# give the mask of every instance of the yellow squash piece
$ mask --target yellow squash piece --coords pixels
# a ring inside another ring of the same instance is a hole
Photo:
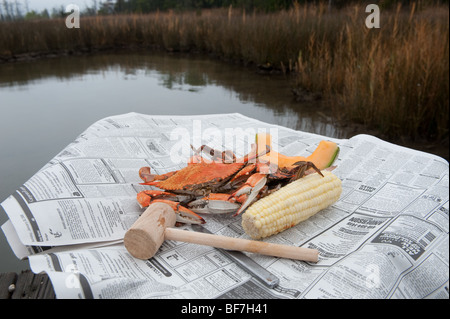
[[[315,151],[309,157],[295,156],[288,156],[272,151],[258,158],[262,162],[269,162],[273,164],[277,164],[280,168],[287,167],[292,167],[296,162],[303,161],[308,161],[313,163],[318,169],[323,170],[333,165],[338,156],[340,149],[336,143],[329,141],[321,141]],[[272,149],[272,142],[270,134],[257,134],[256,141],[259,149],[265,149],[267,144]]]

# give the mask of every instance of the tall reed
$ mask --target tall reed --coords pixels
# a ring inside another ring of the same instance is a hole
[[[0,60],[8,61],[22,55],[100,50],[125,47],[158,48],[171,51],[197,51],[214,54],[223,58],[257,64],[270,65],[293,73],[296,85],[322,94],[333,110],[336,118],[354,121],[370,126],[389,136],[396,136],[444,138],[448,136],[449,98],[448,90],[449,82],[449,20],[448,6],[398,8],[381,12],[381,29],[367,29],[365,25],[365,7],[357,5],[330,11],[327,5],[296,5],[292,9],[269,14],[243,11],[230,8],[179,13],[170,12],[159,12],[143,15],[139,14],[91,17],[81,18],[80,29],[67,29],[63,19],[0,23]]]
[[[414,138],[424,137],[436,139],[441,139],[448,136],[449,100],[449,36],[448,11],[435,8],[417,12],[414,4],[408,12],[399,6],[394,12],[382,15],[382,24],[380,29],[368,29],[364,27],[359,15],[360,7],[348,8],[339,19],[339,27],[333,40],[324,36],[310,35],[309,45],[301,53],[297,61],[298,85],[325,93],[337,117],[359,122],[374,128],[391,137],[402,135]]]

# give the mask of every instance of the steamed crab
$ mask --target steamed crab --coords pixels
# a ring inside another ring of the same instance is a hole
[[[204,219],[197,214],[217,214],[234,213],[234,216],[238,215],[256,200],[277,190],[291,181],[301,178],[310,168],[323,176],[321,172],[312,162],[300,161],[288,167],[281,167],[259,159],[270,152],[270,146],[266,145],[266,149],[259,152],[255,143],[250,153],[242,158],[238,158],[230,151],[220,152],[204,145],[195,151],[195,155],[190,159],[186,167],[180,170],[161,175],[153,175],[149,167],[142,167],[139,172],[139,176],[145,182],[141,184],[157,187],[161,190],[146,190],[139,193],[137,197],[138,201],[143,208],[154,202],[164,202],[170,205],[177,214],[177,221],[182,223],[199,224],[205,223]],[[210,158],[202,157],[203,153],[209,154]]]

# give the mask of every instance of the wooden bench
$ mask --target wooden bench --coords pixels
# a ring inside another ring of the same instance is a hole
[[[55,299],[55,295],[53,287],[49,278],[46,274],[41,274],[37,275],[29,270],[23,271],[19,274],[13,273],[4,273],[0,274],[0,299]]]

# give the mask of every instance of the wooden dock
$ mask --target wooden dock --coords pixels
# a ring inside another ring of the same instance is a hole
[[[24,271],[19,274],[13,273],[6,273],[0,274],[0,299],[55,299],[55,294],[49,277],[45,274],[41,274],[37,275],[28,270],[29,271]]]

